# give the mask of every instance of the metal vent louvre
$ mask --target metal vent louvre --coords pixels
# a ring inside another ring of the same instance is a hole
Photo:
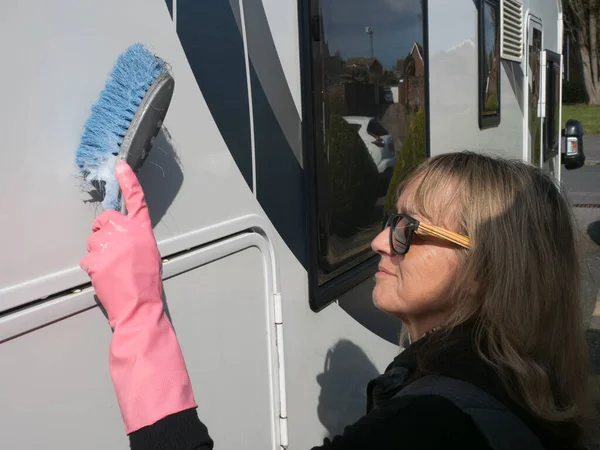
[[[518,62],[522,62],[523,58],[523,0],[501,0],[501,22],[500,27],[501,33],[500,37],[501,45],[501,58]]]

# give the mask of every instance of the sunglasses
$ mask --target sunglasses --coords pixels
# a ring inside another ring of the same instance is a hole
[[[388,214],[384,222],[383,230],[389,227],[390,231],[390,247],[397,255],[403,255],[407,253],[410,247],[414,233],[428,235],[448,241],[469,250],[470,246],[470,238],[466,236],[445,229],[430,225],[425,224],[406,214]]]

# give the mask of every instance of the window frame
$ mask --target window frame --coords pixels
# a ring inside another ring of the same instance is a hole
[[[479,126],[481,130],[500,126],[501,120],[501,108],[502,104],[501,99],[501,77],[500,36],[500,28],[501,24],[500,15],[500,0],[479,0],[478,7],[478,110]],[[496,9],[497,25],[496,31],[498,34],[498,45],[496,49],[498,56],[498,113],[494,115],[484,115],[484,106],[486,101],[483,83],[484,67],[484,62],[486,58],[485,37],[485,8],[486,4]]]
[[[319,218],[317,190],[317,171],[315,154],[317,146],[315,136],[315,119],[313,109],[315,107],[312,52],[313,38],[322,39],[318,31],[321,18],[316,11],[312,11],[311,4],[320,0],[300,0],[298,4],[300,49],[300,65],[302,100],[302,132],[306,203],[307,268],[309,303],[310,307],[315,313],[320,311],[350,290],[373,276],[377,270],[379,258],[375,253],[367,259],[350,268],[319,286],[320,255],[319,250]],[[425,80],[424,97],[426,136],[425,158],[430,158],[430,119],[429,108],[430,102],[429,69],[429,59],[428,0],[423,0],[423,25],[424,73]]]
[[[547,49],[542,51],[546,57],[542,59],[545,63],[543,76],[544,78],[544,104],[545,106],[543,131],[544,135],[542,155],[542,161],[545,162],[557,156],[560,149],[561,131],[560,116],[560,105],[559,108],[559,117],[555,117],[553,125],[559,124],[557,134],[553,137],[557,140],[555,142],[556,148],[549,147],[549,138],[554,132],[550,127],[549,114],[553,113],[553,105],[550,101],[550,95],[554,96],[555,92],[551,88],[553,82],[550,78],[549,73],[550,64],[557,64],[558,81],[559,103],[561,102],[562,64],[562,59],[561,55],[553,51]]]

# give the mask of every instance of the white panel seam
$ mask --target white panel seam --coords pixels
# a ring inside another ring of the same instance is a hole
[[[250,63],[246,30],[243,0],[239,0],[240,15],[240,19],[243,43],[246,67],[246,72],[248,95],[250,130],[251,149],[252,161],[252,188],[254,196],[257,197],[256,186],[256,165],[255,142],[255,133],[253,115],[253,108],[252,93],[250,69]]]

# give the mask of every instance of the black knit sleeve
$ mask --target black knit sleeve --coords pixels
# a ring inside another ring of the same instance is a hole
[[[189,409],[166,417],[155,423],[134,432],[129,435],[130,445],[131,450],[213,450],[213,442],[205,425],[199,420],[196,409]]]
[[[325,439],[321,446],[315,447],[311,450],[396,450],[403,448],[414,450],[423,450],[457,448],[466,449],[491,450],[486,441],[479,433],[469,416],[448,400],[442,397],[432,396],[406,396],[389,402],[387,406],[374,410],[346,429],[343,434],[330,439]],[[190,409],[167,417],[150,426],[140,429],[130,435],[131,450],[212,450],[213,444],[206,427],[199,419],[195,409]]]

